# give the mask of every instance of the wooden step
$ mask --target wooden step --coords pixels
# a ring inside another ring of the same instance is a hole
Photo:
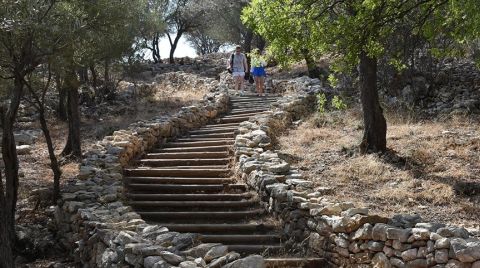
[[[130,193],[129,192],[128,197],[133,200],[144,201],[150,200],[151,201],[233,201],[244,200],[248,199],[252,197],[252,193],[230,194],[231,193],[213,194],[158,194],[146,193],[142,194]]]
[[[230,108],[233,110],[242,109],[264,109],[268,110],[272,107],[270,105],[266,104],[262,105],[244,105],[238,106],[239,105],[234,105]]]
[[[224,127],[222,128],[230,127],[234,127],[238,126],[238,123],[228,123],[224,124],[208,124],[201,128],[217,127]]]
[[[264,213],[264,211],[260,209],[255,210],[237,211],[219,211],[211,212],[213,211],[177,212],[137,212],[143,217],[141,218],[151,219],[168,220],[166,219],[184,220],[188,220],[195,221],[200,219],[205,220],[225,220],[223,221],[232,220],[236,220],[245,219],[258,216]]]
[[[205,168],[187,169],[174,169],[176,168],[169,169],[165,168],[165,169],[156,168],[144,169],[140,169],[125,169],[125,173],[127,176],[142,177],[199,177],[203,177],[222,178],[230,174],[230,169],[227,168],[223,169],[209,169]]]
[[[262,113],[251,113],[247,114],[235,115],[230,116],[226,116],[221,118],[222,120],[226,119],[241,118],[250,117],[255,116],[260,114]]]
[[[167,224],[162,226],[166,227],[171,231],[181,232],[200,233],[206,234],[213,233],[249,233],[268,232],[276,228],[272,225],[260,224]]]
[[[170,148],[155,149],[151,151],[154,153],[176,153],[197,152],[228,152],[233,149],[231,145],[224,145],[222,146],[211,146],[191,147]]]
[[[184,153],[150,153],[145,155],[144,158],[149,159],[190,159],[192,158],[201,159],[226,158],[230,155],[229,152],[186,152]]]
[[[250,245],[246,244],[248,245],[228,245],[228,250],[230,251],[234,251],[243,255],[252,254],[268,255],[277,253],[283,250],[284,248],[283,246],[279,244],[275,245]]]
[[[222,133],[204,134],[189,135],[186,137],[191,138],[216,138],[220,139],[229,138],[234,138],[234,136],[235,136],[233,132],[229,132],[227,133]]]
[[[239,128],[237,127],[227,127],[215,128],[212,127],[208,128],[203,128],[196,130],[190,131],[189,133],[190,135],[201,134],[210,134],[229,133],[233,133]]]
[[[133,183],[129,185],[129,190],[137,192],[139,191],[144,192],[163,192],[161,193],[174,192],[176,193],[181,192],[186,192],[190,193],[199,192],[216,192],[241,191],[246,191],[246,185],[242,184],[193,184],[189,185],[183,184],[184,185],[172,184],[147,184]]]
[[[201,235],[200,240],[204,243],[221,243],[225,245],[246,244],[252,245],[259,244],[269,244],[274,243],[278,244],[280,240],[280,235],[270,235],[246,234],[242,235],[236,234],[228,234],[226,235]]]
[[[172,177],[125,177],[124,179],[127,184],[133,183],[146,184],[204,184],[222,184],[234,182],[232,178],[194,178]]]
[[[224,118],[216,119],[220,122],[224,122],[228,123],[233,122],[242,122],[247,121],[251,118],[248,116],[241,116],[243,117],[228,118]]]
[[[222,141],[233,141],[234,139],[234,133],[230,133],[231,137],[223,138],[225,137],[219,138],[203,137],[197,138],[199,137],[190,137],[178,138],[173,142],[199,142]]]
[[[227,165],[231,162],[230,158],[205,159],[184,159],[178,158],[180,159],[142,159],[136,162],[137,164],[145,166],[155,167],[178,166],[190,166],[213,165]]]
[[[233,108],[229,114],[230,115],[239,115],[255,113],[261,113],[269,110],[267,109],[237,109],[233,110]]]
[[[266,258],[265,261],[266,268],[313,268],[326,267],[324,268],[335,267],[328,263],[325,259],[319,258]]]
[[[178,209],[191,210],[192,208],[199,209],[197,208],[210,209],[214,209],[217,211],[221,209],[243,209],[246,207],[251,207],[259,203],[257,201],[249,200],[243,201],[132,201],[128,204],[136,208],[146,208],[165,209],[169,209],[173,208]]]
[[[276,97],[268,97],[270,96],[264,97],[252,96],[250,97],[236,97],[230,98],[230,103],[234,103],[249,102],[270,101],[276,101],[280,98]]]
[[[231,145],[235,144],[233,140],[221,140],[217,141],[202,141],[182,142],[171,142],[167,143],[164,147],[167,148],[171,148],[190,147],[199,147],[214,146]]]

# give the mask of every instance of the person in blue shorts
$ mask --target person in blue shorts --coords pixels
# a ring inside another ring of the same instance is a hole
[[[266,65],[266,60],[264,54],[265,53],[260,53],[258,49],[256,49],[252,51],[251,56],[251,73],[254,77],[254,79],[256,87],[257,94],[260,96],[265,96],[265,83],[266,73],[265,69]]]

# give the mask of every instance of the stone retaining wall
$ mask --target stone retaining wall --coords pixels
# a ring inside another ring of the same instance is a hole
[[[240,135],[236,136],[235,147],[239,173],[247,184],[258,192],[266,208],[282,222],[287,247],[303,256],[312,255],[327,258],[334,266],[343,267],[451,267],[480,268],[480,239],[473,237],[466,229],[435,223],[425,223],[417,215],[398,215],[388,218],[370,214],[368,208],[359,208],[351,203],[331,203],[321,198],[329,188],[314,188],[311,182],[304,179],[299,171],[291,168],[287,161],[288,157],[272,150],[272,141],[279,132],[276,127],[283,128],[296,119],[304,115],[313,100],[306,92],[310,88],[305,88],[290,96],[280,99],[269,114],[255,117],[248,122],[242,123],[239,128]]]
[[[145,223],[133,209],[124,203],[123,169],[135,158],[152,148],[156,143],[161,143],[190,129],[197,128],[218,115],[227,111],[229,98],[226,94],[212,93],[200,104],[184,108],[173,116],[157,118],[132,124],[128,129],[115,132],[96,144],[95,149],[86,153],[80,168],[80,173],[76,179],[69,182],[64,188],[60,202],[56,208],[55,215],[61,243],[72,251],[76,262],[83,267],[145,267],[149,268],[188,267],[208,267],[219,267],[228,263],[232,268],[244,262],[263,263],[263,258],[253,257],[238,260],[240,255],[233,252],[228,252],[226,247],[219,244],[199,244],[196,234],[171,232],[165,227]]]

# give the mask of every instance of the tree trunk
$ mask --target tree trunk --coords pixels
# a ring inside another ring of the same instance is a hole
[[[95,64],[91,63],[93,64],[90,64],[89,68],[91,73],[92,79],[92,85],[95,91],[96,91],[98,84],[98,75],[95,69]]]
[[[2,175],[0,171],[0,261],[1,267],[14,267],[14,261],[12,252],[12,244],[9,236],[12,231],[6,223],[7,216],[6,205],[7,202],[5,198],[4,189],[2,179]]]
[[[185,31],[179,30],[176,34],[175,38],[173,42],[172,41],[169,33],[167,33],[167,35],[169,39],[171,47],[169,57],[169,62],[170,64],[174,64],[175,62],[174,57],[174,53],[177,47],[179,41],[184,32]]]
[[[261,51],[263,51],[265,49],[266,45],[266,41],[262,36],[258,35],[257,36],[257,48]]]
[[[111,78],[110,69],[110,59],[105,59],[104,66],[104,76],[105,84],[103,92],[100,97],[102,100],[107,98],[107,97],[113,90],[113,83]]]
[[[109,59],[105,59],[104,64],[104,77],[105,85],[109,84],[111,79],[110,74],[110,61]]]
[[[47,145],[50,161],[50,165],[54,175],[53,194],[53,204],[57,204],[56,203],[60,196],[60,186],[61,170],[58,164],[58,161],[55,153],[53,144],[48,127],[45,117],[45,111],[43,106],[39,107],[39,119],[41,124],[41,128],[44,134]],[[39,105],[43,105],[45,104],[43,103]]]
[[[67,104],[68,126],[69,127],[68,134],[67,142],[63,151],[62,152],[62,156],[69,156],[80,159],[81,157],[80,125],[79,104],[79,98],[78,91],[79,83],[76,76],[75,72],[71,71],[67,75],[66,79],[67,93]]]
[[[380,105],[377,88],[377,59],[369,56],[363,50],[360,54],[360,64],[359,69],[361,98],[364,121],[364,134],[363,139],[360,145],[360,151],[363,153],[373,153],[386,151],[386,138],[387,126],[386,121],[383,115],[383,111]]]
[[[60,76],[58,75],[55,76],[57,90],[58,90],[59,97],[59,101],[57,109],[57,115],[60,120],[65,121],[67,120],[66,101],[66,92],[67,94],[65,87],[62,85]]]
[[[1,113],[3,130],[2,143],[2,155],[4,163],[5,177],[5,188],[1,182],[0,207],[0,262],[6,267],[13,267],[13,256],[12,247],[15,241],[15,214],[18,191],[18,171],[19,167],[15,141],[13,132],[13,128],[15,121],[23,90],[23,77],[17,74],[14,81],[14,88],[11,94],[10,103],[7,111]]]
[[[152,47],[151,52],[152,50],[152,56],[155,64],[156,63],[162,63],[160,52],[159,42],[160,38],[160,34],[159,33],[155,33],[155,34],[152,41]]]
[[[305,59],[308,71],[308,76],[311,78],[320,78],[320,70],[316,64],[315,60],[313,58],[307,48],[304,50],[303,51],[304,59]]]
[[[80,67],[78,71],[81,85],[82,84],[86,84],[89,82],[88,73],[88,69],[86,67]]]
[[[247,55],[251,52],[252,48],[252,42],[254,35],[253,31],[249,29],[248,29],[246,34],[245,36],[244,45],[244,49],[245,53],[247,56],[247,65],[250,66],[251,66],[251,57]],[[249,71],[248,69],[247,71]]]

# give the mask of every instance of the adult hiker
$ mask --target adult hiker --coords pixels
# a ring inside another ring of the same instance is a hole
[[[230,57],[228,68],[229,72],[230,70],[235,81],[235,90],[237,90],[242,95],[245,93],[243,88],[244,86],[244,78],[247,71],[248,73],[248,67],[246,55],[242,53],[242,49],[241,46],[236,46],[235,53],[233,53]]]
[[[255,49],[251,54],[251,63],[252,67],[251,72],[253,74],[256,87],[256,91],[259,96],[265,96],[264,87],[265,89],[265,84],[266,70],[265,72],[266,61],[265,57],[264,52],[260,53],[259,49]]]

